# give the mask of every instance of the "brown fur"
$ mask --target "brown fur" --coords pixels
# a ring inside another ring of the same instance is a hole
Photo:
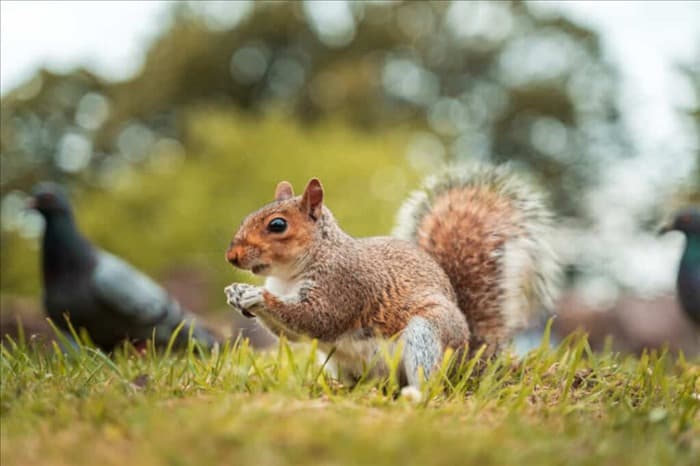
[[[487,354],[495,352],[527,317],[533,304],[532,295],[544,296],[549,290],[549,250],[538,235],[548,224],[548,213],[539,202],[540,198],[513,181],[505,170],[481,170],[464,177],[446,177],[444,183],[414,196],[402,210],[408,215],[406,240],[390,237],[354,239],[341,230],[330,211],[323,204],[323,188],[318,180],[312,179],[301,196],[294,197],[291,185],[282,181],[275,190],[275,201],[246,217],[225,255],[236,266],[269,277],[264,288],[235,284],[227,288],[229,303],[242,311],[255,314],[274,332],[286,334],[294,339],[305,336],[318,339],[324,347],[340,342],[408,334],[413,352],[407,361],[412,364],[436,364],[430,341],[439,341],[436,350],[472,348],[488,344]],[[279,216],[288,223],[284,232],[270,232],[269,222]],[[346,361],[352,360],[351,342],[343,354]],[[417,375],[413,372],[408,379],[415,383]]]
[[[241,268],[248,269],[255,265],[269,266],[273,264],[288,264],[292,262],[304,252],[313,234],[312,225],[305,221],[300,211],[300,199],[277,201],[264,207],[246,218],[243,223],[247,228],[241,228],[235,237],[226,253],[226,258],[229,262],[238,261]],[[266,227],[271,220],[278,217],[286,220],[289,226],[286,232],[279,234],[274,234],[266,231]]]
[[[487,354],[495,352],[517,332],[527,326],[535,313],[552,309],[553,299],[557,292],[561,269],[551,246],[552,214],[546,206],[545,196],[529,182],[505,165],[496,166],[473,164],[459,164],[446,167],[439,173],[427,178],[422,189],[414,192],[402,205],[394,232],[396,236],[413,242],[435,259],[447,274],[456,293],[459,306],[469,323],[471,332],[471,347],[475,348],[484,343],[488,344]]]
[[[444,328],[445,344],[460,346],[467,342],[468,329],[457,307],[455,294],[445,273],[432,258],[409,242],[389,237],[354,239],[341,230],[329,210],[320,204],[322,198],[315,183],[301,196],[287,198],[289,191],[281,182],[276,191],[276,197],[283,197],[249,215],[243,222],[226,254],[227,260],[235,260],[237,266],[249,270],[261,266],[267,267],[258,274],[277,276],[284,275],[286,279],[303,281],[309,285],[301,287],[299,299],[295,302],[281,299],[267,290],[263,291],[264,310],[258,310],[258,315],[272,327],[283,328],[293,335],[304,335],[330,343],[345,334],[361,329],[367,335],[390,337],[400,333],[412,316],[423,315],[442,321],[439,326]],[[284,233],[271,233],[266,230],[268,222],[277,216],[286,219],[289,225]]]
[[[465,314],[473,335],[472,347],[477,348],[483,344],[500,342],[505,336],[500,307],[502,293],[501,284],[503,247],[506,241],[521,231],[515,222],[513,209],[507,199],[482,186],[463,189],[457,188],[451,189],[435,200],[431,214],[424,217],[418,228],[421,233],[418,239],[419,246],[433,257],[452,280],[460,309],[470,311]]]

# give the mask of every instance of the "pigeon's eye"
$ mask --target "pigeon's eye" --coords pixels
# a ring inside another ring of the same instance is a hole
[[[267,228],[269,232],[274,233],[280,233],[284,232],[287,228],[287,221],[282,218],[278,217],[271,220],[268,224]]]
[[[39,197],[42,202],[48,205],[50,205],[54,203],[55,199],[55,197],[53,193],[44,193],[39,196]]]

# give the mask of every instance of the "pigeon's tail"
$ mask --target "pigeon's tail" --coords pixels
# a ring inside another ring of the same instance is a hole
[[[191,331],[192,338],[205,348],[210,349],[218,342],[217,338],[208,330],[196,321],[195,317],[190,316],[185,320],[185,324],[182,331],[186,331],[185,335],[189,336]]]

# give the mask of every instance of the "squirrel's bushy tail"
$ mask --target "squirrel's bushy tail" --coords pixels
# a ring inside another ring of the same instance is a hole
[[[496,349],[527,325],[536,312],[551,308],[553,296],[558,285],[559,267],[550,243],[552,215],[546,206],[545,196],[506,166],[474,165],[452,165],[426,180],[422,189],[413,193],[399,211],[395,236],[415,242],[438,262],[446,272],[455,290],[460,308],[466,316],[472,336],[470,344],[473,349],[486,343],[492,351]]]

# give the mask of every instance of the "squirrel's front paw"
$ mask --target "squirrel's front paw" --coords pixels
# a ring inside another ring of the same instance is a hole
[[[225,288],[225,292],[227,299],[227,303],[234,308],[238,310],[245,316],[251,318],[256,316],[250,311],[260,306],[264,303],[262,292],[264,290],[260,287],[252,285],[240,283],[234,283]]]

